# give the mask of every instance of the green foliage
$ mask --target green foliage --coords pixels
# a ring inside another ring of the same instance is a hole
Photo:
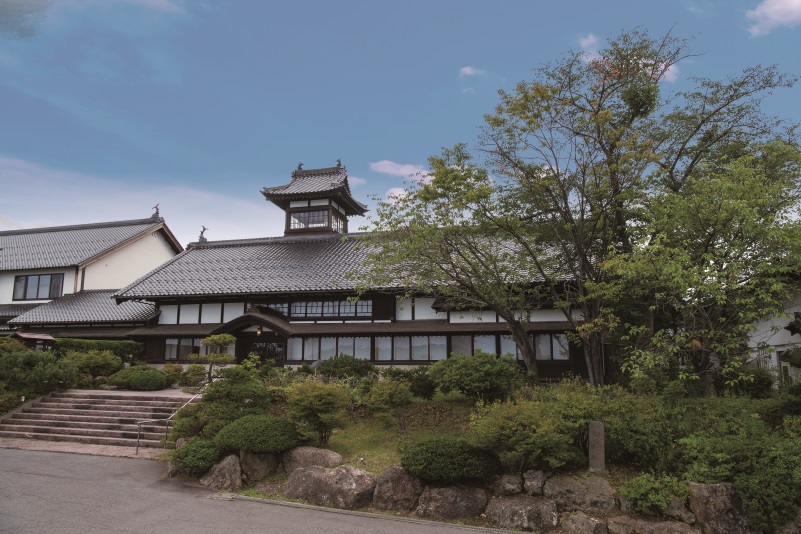
[[[7,390],[18,392],[29,397],[41,395],[56,390],[68,389],[75,386],[78,382],[79,374],[77,366],[73,362],[57,358],[54,354],[44,351],[17,351],[16,344],[5,344],[0,353],[0,376]]]
[[[23,404],[22,395],[14,391],[4,391],[0,390],[0,416],[15,409]]]
[[[139,342],[126,341],[91,340],[68,338],[56,338],[56,350],[62,355],[68,352],[76,352],[107,351],[111,352],[118,357],[124,362],[129,362],[137,358],[142,358],[144,355],[144,344]]]
[[[200,385],[205,381],[207,374],[206,368],[201,364],[193,364],[188,364],[184,371],[183,371],[178,383],[182,386],[192,387],[196,387]]]
[[[181,379],[184,372],[182,364],[172,363],[167,363],[162,367],[161,371],[164,373],[166,381],[166,386],[170,387],[179,382]]]
[[[0,354],[11,352],[24,352],[29,350],[25,344],[18,340],[10,337],[4,336],[0,336]]]
[[[320,361],[316,369],[317,373],[328,378],[365,378],[376,373],[375,365],[368,360],[361,359],[350,355],[340,354],[329,359]]]
[[[390,367],[384,369],[382,373],[384,377],[396,380],[407,382],[413,395],[426,400],[430,400],[435,395],[437,386],[434,381],[428,373],[429,369],[427,366],[418,366],[410,369],[405,369]]]
[[[326,445],[334,429],[343,426],[345,414],[344,408],[348,405],[350,399],[347,393],[338,383],[324,383],[313,379],[295,383],[289,386],[287,396],[287,412],[290,418],[297,423],[302,431],[316,435],[320,446]]]
[[[254,453],[260,453],[279,454],[297,445],[299,439],[295,425],[290,422],[267,415],[249,415],[236,420],[223,428],[216,434],[214,441],[222,450],[244,451]]]
[[[686,483],[673,476],[665,475],[656,475],[649,473],[644,473],[626,481],[617,489],[620,496],[631,501],[635,510],[641,512],[650,509],[654,511],[665,510],[673,499],[679,499],[682,503],[689,496],[689,488]]]
[[[406,409],[413,401],[413,395],[408,384],[403,381],[386,378],[374,384],[364,399],[364,404],[372,413],[377,414],[385,413],[394,416],[400,432],[405,433],[407,429],[407,418]]]
[[[119,388],[137,391],[156,391],[166,388],[166,377],[162,372],[154,368],[143,366],[134,366],[122,370],[108,377],[109,382]]]
[[[121,369],[123,362],[121,358],[108,350],[91,350],[84,352],[62,349],[62,357],[67,360],[74,362],[77,366],[80,373],[90,375],[94,377],[101,376],[109,376],[115,373]]]
[[[498,457],[491,451],[476,446],[463,439],[455,438],[437,438],[410,445],[404,452],[401,458],[401,465],[413,475],[425,480],[444,484],[457,482],[485,480],[500,471],[500,463]]]
[[[474,356],[454,355],[445,360],[441,360],[432,365],[428,373],[431,378],[438,386],[440,390],[446,393],[453,390],[458,391],[473,400],[489,402],[508,398],[523,382],[523,377],[520,368],[515,360],[508,356],[497,357],[477,350]]]
[[[172,455],[172,460],[179,470],[188,475],[194,477],[201,477],[216,463],[220,456],[220,451],[214,441],[206,439],[195,439],[183,447],[174,451]]]

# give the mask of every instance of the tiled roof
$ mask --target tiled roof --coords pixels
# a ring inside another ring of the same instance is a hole
[[[176,296],[229,295],[247,295],[306,292],[348,291],[356,288],[357,280],[347,278],[349,272],[361,270],[368,252],[363,243],[358,242],[353,236],[320,236],[290,237],[210,242],[192,246],[184,252],[119,292],[115,297],[123,299]]]
[[[367,206],[356,200],[352,197],[348,183],[347,171],[344,166],[339,165],[335,167],[316,169],[302,170],[298,169],[292,172],[292,179],[289,184],[273,187],[266,187],[262,189],[262,194],[269,200],[286,209],[285,199],[292,197],[300,198],[312,196],[317,197],[327,196],[336,197],[357,213],[362,214],[367,211]]]
[[[14,318],[43,304],[41,303],[29,303],[25,304],[14,303],[10,304],[4,304],[0,305],[0,318]]]
[[[135,301],[126,302],[117,305],[112,296],[117,290],[88,290],[73,294],[69,294],[37,307],[8,322],[12,325],[34,325],[87,323],[91,324],[104,323],[124,323],[145,322],[157,316],[154,304]]]
[[[14,270],[61,267],[80,265],[142,234],[155,229],[163,224],[163,219],[157,218],[69,226],[7,231],[0,232],[0,270]]]

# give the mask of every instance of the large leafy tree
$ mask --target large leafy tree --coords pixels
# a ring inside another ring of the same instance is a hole
[[[431,283],[452,298],[483,305],[511,317],[510,328],[524,355],[531,353],[525,332],[527,312],[546,303],[563,310],[582,346],[591,383],[603,383],[602,356],[604,342],[620,333],[622,322],[628,334],[645,324],[647,333],[636,331],[639,344],[656,341],[658,304],[649,296],[659,288],[638,282],[632,275],[646,250],[665,257],[683,249],[697,260],[699,254],[690,249],[704,244],[687,221],[673,215],[701,209],[704,198],[713,193],[728,207],[726,184],[737,174],[746,188],[761,183],[759,161],[769,166],[779,197],[765,191],[760,208],[776,215],[752,224],[766,231],[783,229],[794,194],[792,132],[782,132],[777,122],[761,114],[760,99],[773,89],[790,86],[794,82],[771,68],[754,67],[727,81],[695,80],[697,90],[664,95],[663,79],[676,63],[690,54],[686,41],[669,35],[656,39],[639,29],[613,38],[605,49],[591,55],[576,51],[535,71],[535,80],[518,84],[514,92],[501,92],[495,114],[489,115],[477,149],[483,156],[482,166],[475,166],[462,146],[431,159],[433,174],[414,183],[405,197],[380,205],[371,238],[382,250],[395,249],[383,262],[378,254],[373,274],[385,279],[402,263],[403,284],[425,292]],[[755,259],[756,249],[747,252],[752,272],[787,256],[774,249],[771,257]],[[648,248],[663,241],[673,235],[669,249]],[[673,333],[686,329],[691,320],[677,325],[674,316]],[[694,286],[698,280],[687,276],[683,288]],[[398,241],[399,234],[417,237]],[[721,236],[711,246],[728,238]]]

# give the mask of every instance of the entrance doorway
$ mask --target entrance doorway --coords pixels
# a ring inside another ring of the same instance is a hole
[[[241,362],[251,353],[258,354],[261,362],[266,362],[271,360],[275,366],[282,366],[285,360],[286,354],[286,340],[276,335],[263,335],[259,336],[253,335],[240,335],[237,344],[237,361]]]

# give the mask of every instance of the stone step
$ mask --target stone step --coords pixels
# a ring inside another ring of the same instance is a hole
[[[0,431],[11,431],[20,433],[24,433],[48,435],[63,435],[91,437],[129,439],[135,441],[137,437],[137,432],[135,427],[132,431],[113,430],[91,429],[71,427],[49,427],[13,424],[7,424],[3,422],[0,425]],[[156,440],[161,440],[164,436],[163,432],[143,432],[139,435],[141,439]]]
[[[47,398],[60,399],[101,399],[131,401],[149,401],[156,400],[170,402],[177,402],[184,403],[191,399],[191,397],[181,396],[174,396],[166,395],[162,396],[156,395],[150,395],[124,394],[109,392],[55,392],[50,394]]]
[[[34,432],[19,432],[11,430],[2,430],[0,426],[0,437],[14,438],[19,439],[35,439],[47,441],[74,442],[91,444],[136,447],[137,441],[135,437],[133,439],[121,438],[58,434],[49,434]],[[140,439],[139,446],[144,447],[161,448],[162,444],[161,440],[145,439]]]
[[[111,424],[134,424],[144,419],[158,419],[162,420],[166,419],[162,414],[157,417],[146,417],[142,418],[134,417],[108,417],[96,415],[89,415],[83,414],[79,415],[75,415],[56,413],[51,414],[47,413],[31,413],[23,411],[8,415],[6,421],[21,419],[72,422],[76,423],[93,422]]]
[[[15,425],[45,427],[72,428],[124,431],[132,431],[136,432],[139,427],[135,422],[123,423],[112,421],[71,421],[47,419],[31,419],[27,418],[23,416],[11,418],[0,421],[0,425]],[[159,432],[163,434],[165,430],[170,425],[165,425],[166,420],[159,422],[154,422],[144,423],[140,426],[143,432]]]
[[[54,402],[36,401],[25,407],[28,409],[42,409],[51,410],[87,412],[98,411],[109,411],[151,413],[163,413],[168,415],[176,411],[177,407],[159,405],[143,406],[137,406],[94,404],[67,403],[59,402]]]
[[[186,401],[181,402],[173,400],[138,400],[116,399],[88,398],[48,398],[38,401],[43,404],[70,404],[76,406],[95,406],[99,405],[110,406],[125,406],[148,407],[173,407],[177,408],[183,405]]]
[[[119,409],[119,407],[111,407],[107,409],[102,409],[86,410],[66,408],[57,408],[45,406],[31,406],[20,410],[25,413],[46,414],[80,415],[106,417],[123,417],[143,419],[152,418],[167,418],[175,412],[166,410],[162,411],[155,411],[151,409],[143,410],[131,410]]]

